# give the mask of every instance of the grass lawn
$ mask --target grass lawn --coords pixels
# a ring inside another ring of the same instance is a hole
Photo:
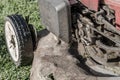
[[[5,44],[4,35],[4,20],[5,16],[12,14],[17,14],[15,13],[22,14],[24,17],[29,15],[30,17],[30,23],[32,23],[37,29],[38,30],[42,29],[40,22],[39,13],[38,9],[37,0],[0,0],[0,80],[29,80],[30,72],[30,70],[31,66],[22,67],[18,68],[16,68],[12,61],[11,62],[10,56],[7,51]]]

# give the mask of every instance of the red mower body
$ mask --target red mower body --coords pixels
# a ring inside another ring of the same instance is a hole
[[[85,6],[92,10],[93,10],[97,11],[98,9],[99,4],[98,6],[99,3],[99,0],[80,0]]]

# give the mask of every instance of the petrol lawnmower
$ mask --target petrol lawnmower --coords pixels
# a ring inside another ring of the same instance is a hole
[[[46,28],[47,30],[51,32],[60,40],[65,42],[69,44],[76,42],[78,45],[78,50],[81,56],[85,59],[84,64],[86,64],[91,70],[92,71],[97,72],[101,74],[115,76],[119,76],[120,74],[120,22],[120,0],[39,0],[38,2],[39,6],[40,16],[42,23]],[[5,22],[5,36],[8,49],[9,52],[12,58],[12,59],[17,66],[24,65],[31,63],[31,62],[33,58],[33,52],[35,49],[37,42],[37,33],[35,29],[32,25],[28,23],[28,20],[23,18],[21,15],[16,14],[14,15],[10,15],[6,17]]]

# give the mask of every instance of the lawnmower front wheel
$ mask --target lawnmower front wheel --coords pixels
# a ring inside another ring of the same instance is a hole
[[[16,66],[20,66],[27,65],[31,63],[33,59],[33,45],[31,33],[27,23],[21,15],[10,15],[9,17],[8,15],[5,19],[5,29],[4,27],[5,32],[5,36],[7,48],[13,61]]]

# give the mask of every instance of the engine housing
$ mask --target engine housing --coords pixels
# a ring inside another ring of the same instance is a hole
[[[42,23],[49,31],[53,33],[59,38],[66,42],[69,42],[70,40],[70,34],[71,36],[70,32],[71,21],[70,23],[71,18],[70,13],[71,13],[70,10],[70,4],[68,0],[39,0],[39,6],[40,12]]]
[[[120,0],[104,0],[105,4],[106,4],[112,9],[115,11],[116,23],[116,27],[119,31],[120,29]]]

